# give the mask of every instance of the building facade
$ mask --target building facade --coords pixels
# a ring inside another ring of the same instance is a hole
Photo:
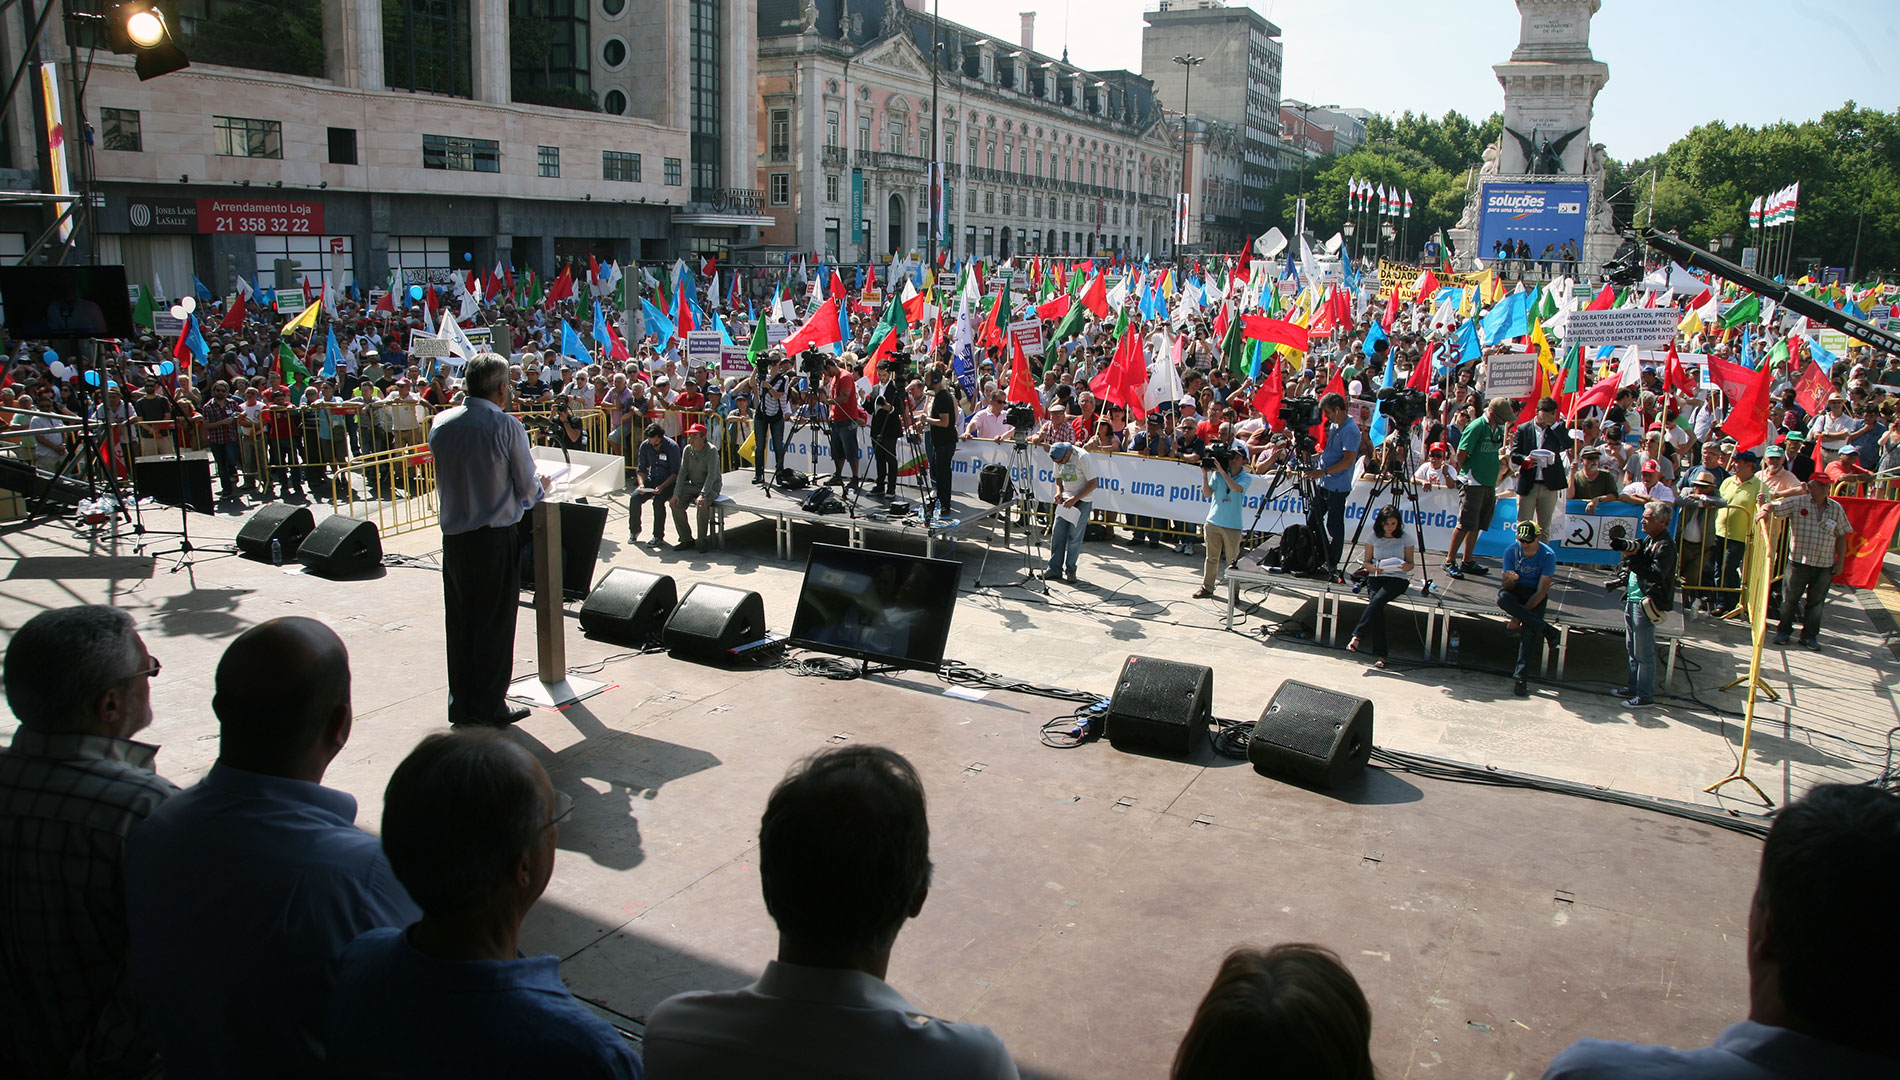
[[[83,126],[93,138],[67,140],[69,169],[94,206],[75,240],[104,263],[124,263],[132,282],[161,282],[176,296],[196,278],[226,292],[237,273],[269,283],[377,287],[388,281],[443,280],[451,270],[505,263],[546,274],[569,259],[669,260],[683,251],[717,251],[754,240],[760,196],[749,185],[752,156],[755,0],[450,0],[427,4],[356,0],[282,0],[280,23],[257,28],[254,10],[215,0],[180,0],[172,32],[193,62],[186,69],[141,82],[128,58],[78,42],[82,63],[91,62],[83,103]],[[32,121],[35,100],[22,92],[8,110],[5,139],[35,185],[49,162]],[[61,20],[49,20],[33,52],[53,62],[68,131],[82,131]],[[0,15],[3,55],[16,62],[28,39],[17,5]],[[9,232],[38,235],[45,212],[13,208],[0,217],[0,256]]]
[[[1033,15],[1024,15],[1019,44],[1001,41],[895,0],[759,0],[758,182],[775,223],[761,234],[768,247],[846,262],[879,262],[929,252],[932,143],[941,167],[942,207],[936,246],[953,257],[1004,259],[1020,254],[1147,256],[1172,251],[1170,211],[1179,182],[1179,145],[1170,140],[1149,82],[1133,72],[1087,70],[1033,50]]]
[[[1245,163],[1245,143],[1240,131],[1232,126],[1198,117],[1188,118],[1188,213],[1184,249],[1196,253],[1240,251],[1249,236],[1243,217]],[[1178,141],[1181,123],[1176,119],[1169,123],[1170,135]]]
[[[1266,214],[1267,189],[1275,182],[1279,170],[1280,108],[1283,50],[1280,28],[1246,6],[1227,7],[1221,0],[1160,0],[1157,10],[1145,13],[1142,37],[1142,72],[1169,108],[1229,125],[1240,132],[1243,147],[1242,216],[1252,226]],[[1174,62],[1177,56],[1203,58],[1192,67]]]

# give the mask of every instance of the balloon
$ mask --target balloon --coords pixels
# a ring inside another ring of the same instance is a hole
[[[100,377],[97,370],[89,370],[84,373],[84,379],[89,385],[98,386],[100,383]]]
[[[421,300],[425,292],[420,284],[410,286],[409,291],[410,298],[413,300]]]
[[[162,376],[170,376],[176,371],[176,367],[173,361],[167,360],[160,364],[158,370],[158,374]]]
[[[54,377],[62,380],[66,378],[68,369],[59,361],[55,359],[46,361],[49,371]]]
[[[42,355],[42,361],[50,366],[56,365],[58,361],[58,356],[57,352],[51,349],[46,349]]]
[[[179,305],[188,314],[194,312],[197,303],[195,297],[187,295],[181,299]]]
[[[189,313],[181,304],[176,304],[169,307],[169,312],[173,318],[182,322]]]
[[[472,262],[472,252],[465,252],[463,256],[465,262]]]
[[[106,384],[106,390],[119,390],[119,384],[115,381],[111,381]]]

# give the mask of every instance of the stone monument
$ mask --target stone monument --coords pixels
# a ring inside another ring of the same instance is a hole
[[[1608,65],[1594,59],[1589,46],[1590,23],[1602,0],[1516,0],[1520,15],[1520,41],[1508,60],[1493,67],[1504,94],[1503,131],[1497,144],[1487,148],[1471,188],[1462,222],[1450,235],[1462,269],[1477,269],[1482,184],[1488,181],[1582,181],[1590,185],[1590,203],[1582,255],[1583,273],[1594,274],[1622,243],[1613,229],[1604,186],[1604,149],[1589,138],[1594,99],[1609,79]]]

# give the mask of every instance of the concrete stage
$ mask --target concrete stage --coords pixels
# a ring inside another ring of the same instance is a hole
[[[757,819],[769,788],[798,757],[840,741],[888,743],[917,762],[930,792],[936,877],[929,904],[898,942],[891,981],[924,1010],[995,1026],[1028,1074],[1079,1079],[1160,1076],[1220,956],[1234,944],[1312,939],[1338,950],[1367,990],[1375,1013],[1374,1055],[1383,1076],[1534,1077],[1557,1050],[1583,1034],[1701,1045],[1746,1009],[1742,933],[1759,844],[1746,836],[1661,814],[1559,795],[1462,785],[1381,771],[1337,797],[1290,788],[1201,749],[1187,763],[1127,755],[1098,742],[1065,752],[1041,745],[1037,728],[1068,703],[1004,692],[964,701],[924,674],[839,683],[771,670],[725,671],[581,639],[569,608],[569,666],[613,686],[563,712],[539,711],[517,729],[577,805],[548,894],[530,918],[523,948],[557,954],[576,992],[635,1021],[670,992],[749,982],[775,943],[754,874]],[[1373,698],[1380,745],[1752,813],[1746,794],[1698,794],[1730,769],[1738,725],[1683,697],[1632,718],[1600,693],[1622,647],[1573,646],[1568,683],[1518,703],[1495,673],[1427,665],[1388,675],[1300,636],[1313,603],[1244,594],[1239,626],[1221,626],[1222,601],[1189,601],[1200,560],[1116,544],[1087,544],[1080,588],[972,590],[980,546],[944,552],[967,562],[948,655],[1002,675],[1107,694],[1127,653],[1213,664],[1217,716],[1253,719],[1282,679],[1295,676]],[[0,534],[0,626],[13,628],[41,607],[108,600],[132,611],[165,673],[154,685],[159,771],[182,784],[200,777],[217,753],[210,678],[222,648],[242,628],[280,614],[310,615],[334,625],[351,647],[358,725],[328,779],[361,801],[360,822],[374,829],[387,775],[418,738],[444,726],[441,609],[433,530],[385,541],[406,563],[348,583],[238,559],[205,560],[179,574],[132,555],[132,545],[49,524]],[[1894,725],[1886,626],[1837,593],[1823,654],[1775,650],[1771,683],[1793,694],[1762,714],[1749,772],[1779,801],[1821,779],[1866,779],[1880,766],[1880,733]],[[725,551],[703,555],[626,547],[624,500],[610,519],[600,570],[622,564],[760,590],[772,629],[788,628],[803,560],[780,562],[768,523],[733,524]],[[1736,668],[1733,628],[1698,626],[1680,674],[1708,704],[1733,709],[1740,698],[1714,691]],[[1474,623],[1462,632],[1467,662],[1494,662],[1503,651]],[[193,517],[195,542],[232,537],[241,519]],[[533,616],[522,607],[515,674],[531,672]],[[1419,654],[1408,620],[1395,620],[1394,657]]]

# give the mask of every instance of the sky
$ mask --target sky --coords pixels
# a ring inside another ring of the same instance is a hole
[[[1597,98],[1591,139],[1605,144],[1609,155],[1626,163],[1661,151],[1691,128],[1714,120],[1752,125],[1813,119],[1848,100],[1887,111],[1900,108],[1900,0],[1776,0],[1605,0],[1591,24],[1591,51],[1610,68],[1610,79]],[[1357,106],[1394,116],[1408,109],[1437,116],[1452,108],[1478,120],[1502,108],[1502,95],[1490,65],[1507,60],[1517,40],[1520,17],[1512,0],[1351,0],[1346,4],[1296,0],[1249,0],[1248,5],[1282,28],[1285,48],[1282,95],[1318,105]],[[1020,11],[1036,10],[1036,51],[1060,56],[1066,34],[1071,62],[1093,69],[1140,68],[1142,12],[1156,8],[1155,0],[939,0],[942,16],[1013,42],[1019,37]]]

